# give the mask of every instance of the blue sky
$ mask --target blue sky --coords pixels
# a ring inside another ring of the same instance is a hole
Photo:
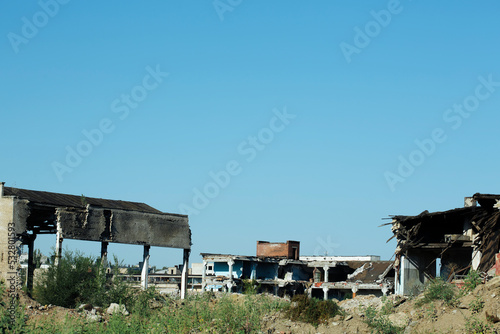
[[[280,241],[300,240],[302,254],[357,255],[375,254],[389,260],[395,248],[389,227],[379,228],[383,218],[393,214],[415,215],[424,210],[443,210],[463,206],[463,197],[478,193],[500,193],[495,146],[499,140],[500,102],[500,5],[495,1],[474,2],[372,1],[228,1],[69,1],[43,0],[39,2],[0,2],[0,60],[2,132],[0,178],[8,186],[146,203],[165,212],[181,213],[187,209],[193,234],[193,261],[200,262],[199,252],[255,255],[256,240]],[[182,252],[153,248],[151,262],[158,266],[178,264]],[[108,249],[129,264],[141,260],[141,247],[113,245]],[[66,247],[97,255],[100,245],[88,242],[65,241]],[[38,238],[35,245],[48,253],[56,237],[48,236]],[[217,186],[210,175],[226,170],[231,163],[234,171]],[[207,198],[194,207],[197,191]],[[80,157],[67,161],[71,149]]]

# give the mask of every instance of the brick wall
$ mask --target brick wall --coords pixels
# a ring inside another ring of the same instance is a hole
[[[291,259],[298,259],[300,254],[300,242],[294,241],[288,241],[285,243],[273,243],[265,241],[257,241],[257,257],[279,257]]]

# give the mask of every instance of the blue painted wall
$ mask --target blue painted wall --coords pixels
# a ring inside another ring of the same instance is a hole
[[[229,267],[227,263],[228,262],[214,262],[214,270],[215,276],[224,276],[229,277]],[[243,272],[243,261],[241,261],[237,260],[233,266],[233,278],[239,278],[242,276]]]

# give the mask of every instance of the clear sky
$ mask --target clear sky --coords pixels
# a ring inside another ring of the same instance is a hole
[[[217,0],[213,1],[40,1],[0,1],[0,77],[1,151],[0,178],[7,186],[105,198],[143,202],[165,212],[188,213],[193,236],[192,262],[200,262],[199,252],[254,255],[257,240],[279,241],[300,240],[302,255],[379,255],[389,260],[395,247],[389,227],[378,227],[391,214],[415,215],[424,210],[445,210],[462,206],[464,197],[477,193],[500,193],[497,147],[500,137],[500,4],[496,1],[289,1]],[[181,252],[152,248],[151,264],[159,266],[181,263]],[[142,247],[111,245],[109,250],[127,263],[136,263],[142,258]],[[65,241],[66,247],[98,255],[99,243]],[[55,242],[55,235],[37,238],[35,245],[47,254]]]

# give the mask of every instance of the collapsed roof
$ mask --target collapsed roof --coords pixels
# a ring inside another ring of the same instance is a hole
[[[59,224],[63,238],[95,241],[191,249],[191,233],[186,215],[164,213],[146,204],[142,203],[95,198],[47,192],[5,187],[0,183],[2,190],[0,196],[3,200],[9,198],[13,200],[12,207],[16,233],[22,235],[30,231],[34,234],[56,233]]]
[[[392,231],[394,235],[388,241],[395,237],[398,241],[398,246],[395,253],[397,258],[411,249],[438,249],[442,254],[457,248],[473,248],[481,253],[481,258],[477,271],[488,271],[495,263],[495,255],[498,251],[500,246],[500,216],[499,205],[500,195],[482,194],[476,193],[473,197],[465,199],[469,206],[440,212],[431,212],[425,211],[416,216],[404,216],[400,215],[392,216]]]

